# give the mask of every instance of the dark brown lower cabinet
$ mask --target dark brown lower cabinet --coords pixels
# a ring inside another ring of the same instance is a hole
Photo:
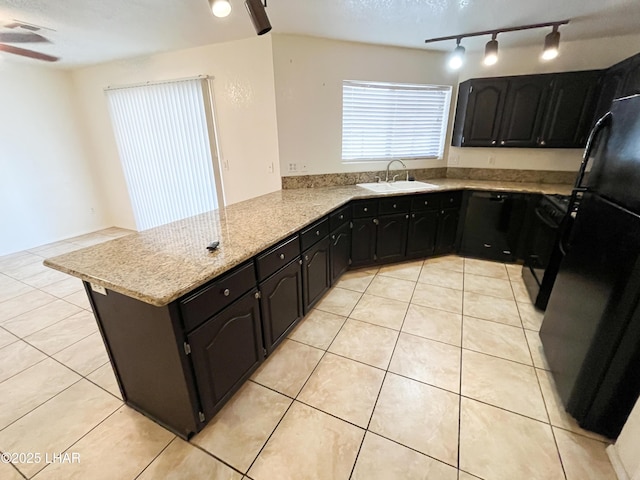
[[[289,331],[303,316],[302,285],[303,285],[302,276],[301,261],[299,257],[264,281],[259,284],[261,295],[260,303],[264,330],[263,334],[266,351],[270,353],[279,344]]]
[[[303,291],[304,311],[305,315],[311,308],[331,286],[330,267],[330,241],[328,236],[302,254],[303,260],[302,268],[303,270]]]
[[[456,249],[456,244],[457,232],[460,214],[459,208],[441,209],[438,220],[435,249],[435,254],[453,253]]]
[[[367,265],[374,263],[376,259],[376,244],[377,224],[378,220],[373,218],[359,218],[353,220],[351,253],[352,267]]]
[[[331,284],[335,283],[340,276],[348,269],[350,264],[351,244],[351,228],[349,223],[345,223],[330,235],[330,264]]]
[[[400,261],[405,259],[409,214],[403,214],[385,215],[378,217],[379,222],[377,226],[377,236],[376,253],[377,261],[384,262]]]
[[[204,414],[206,418],[211,418],[262,362],[264,355],[262,343],[262,331],[257,290],[254,289],[216,315],[188,335],[188,342],[190,346],[194,369]]]
[[[411,258],[431,255],[434,253],[438,218],[438,210],[429,210],[431,211],[416,212],[411,214],[409,221],[407,245],[407,257]]]

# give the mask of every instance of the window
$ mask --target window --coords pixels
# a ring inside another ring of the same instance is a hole
[[[446,133],[451,94],[451,86],[444,86],[343,81],[343,103],[342,160],[348,162],[375,160],[388,160],[394,158],[442,158]]]
[[[109,106],[114,131],[138,230],[143,230],[215,209],[221,196],[221,185],[218,175],[214,175],[214,157],[212,151],[216,153],[209,85],[207,78],[195,78],[134,86],[110,88],[105,91]]]

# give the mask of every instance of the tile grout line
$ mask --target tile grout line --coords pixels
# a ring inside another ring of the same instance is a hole
[[[174,437],[165,447],[163,447],[160,451],[138,474],[133,477],[133,480],[137,480],[155,461],[156,460],[165,452],[174,441],[178,438],[175,434]]]
[[[458,415],[458,425],[457,466],[457,479],[460,480],[461,456],[461,435],[462,413],[462,394],[463,358],[464,332],[464,317],[465,319],[464,310],[464,288],[466,269],[466,259],[464,259],[463,264],[462,285],[463,293],[461,311],[461,321],[460,344],[460,367],[459,374]]]

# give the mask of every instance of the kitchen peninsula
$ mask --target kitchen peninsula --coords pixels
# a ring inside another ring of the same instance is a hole
[[[46,260],[45,265],[83,279],[124,399],[128,404],[185,438],[199,431],[234,393],[348,266],[351,247],[350,219],[357,216],[357,204],[366,212],[369,204],[375,209],[394,208],[407,205],[400,215],[409,219],[410,212],[418,211],[417,202],[439,204],[464,190],[482,190],[527,193],[570,193],[570,185],[535,184],[444,179],[428,179],[436,188],[426,191],[394,195],[381,195],[353,186],[282,190],[224,208]],[[334,266],[332,249],[343,233],[350,243],[337,247],[335,255],[344,261]],[[213,253],[205,247],[215,240],[221,243]],[[319,274],[312,276],[305,272],[314,270]],[[283,315],[272,315],[279,308]]]

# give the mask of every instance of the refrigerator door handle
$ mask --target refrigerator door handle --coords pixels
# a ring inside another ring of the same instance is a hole
[[[583,191],[587,189],[583,184],[585,173],[587,169],[593,148],[594,148],[596,141],[598,135],[602,129],[610,124],[612,117],[612,112],[608,112],[598,120],[589,135],[583,156],[583,157],[576,181],[575,188]]]

